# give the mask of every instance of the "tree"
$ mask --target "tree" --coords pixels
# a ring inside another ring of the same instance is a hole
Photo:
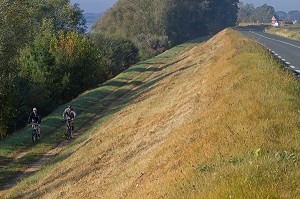
[[[71,32],[65,33],[61,30],[56,37],[54,28],[52,23],[45,21],[44,27],[33,43],[25,49],[22,52],[20,59],[21,68],[20,72],[20,76],[29,81],[31,95],[29,104],[39,106],[44,112],[48,112],[58,105],[73,98],[86,89],[94,87],[99,82],[97,68],[97,60],[96,49],[89,39],[75,32]]]
[[[20,102],[19,95],[19,89],[18,85],[19,81],[17,74],[18,70],[16,59],[19,50],[30,40],[30,36],[32,35],[32,31],[30,27],[31,23],[26,17],[28,15],[28,11],[24,10],[28,4],[20,1],[1,1],[0,4],[0,72],[0,138],[5,136],[9,132],[13,132],[18,124],[16,124],[16,118],[18,114],[18,110]]]
[[[109,9],[101,19],[97,21],[94,27],[94,32],[111,35],[118,37],[127,38],[131,40],[142,50],[157,54],[176,44],[205,35],[214,33],[226,27],[235,25],[237,17],[238,4],[238,0],[223,0],[219,1],[213,0],[155,0],[151,1],[133,0],[120,0],[110,9]]]
[[[56,71],[55,64],[55,60],[49,51],[51,42],[54,36],[55,31],[51,20],[44,19],[40,32],[36,35],[35,39],[32,44],[29,45],[21,51],[19,59],[20,70],[19,75],[28,86],[27,91],[28,95],[26,103],[29,107],[37,106],[41,108],[41,112],[48,111],[44,109],[48,106],[51,110],[51,104],[56,104],[51,102],[51,94],[54,89],[53,84],[57,79],[53,79],[53,74],[56,73],[60,76],[59,71]]]
[[[293,11],[289,11],[287,16],[287,20],[288,19],[292,21],[296,20],[299,21],[300,21],[300,11],[298,10],[291,10]]]
[[[39,2],[38,6],[35,10],[35,14],[37,21],[41,24],[43,19],[47,19],[50,20],[51,18],[56,33],[62,30],[66,32],[70,31],[73,32],[77,32],[82,33],[86,30],[86,26],[85,25],[86,21],[83,16],[83,10],[80,9],[78,4],[71,5],[69,0],[33,0],[38,2]]]
[[[2,0],[0,4],[0,70],[0,137],[4,137],[7,133],[11,133],[18,127],[22,126],[24,122],[22,119],[29,106],[35,103],[40,95],[33,97],[34,93],[42,93],[42,96],[47,96],[49,93],[43,81],[47,76],[49,72],[40,69],[45,68],[52,61],[50,57],[44,49],[49,49],[49,44],[47,40],[43,25],[45,21],[53,28],[54,34],[58,34],[61,30],[65,32],[71,31],[81,33],[85,31],[85,21],[83,17],[82,12],[76,4],[72,7],[69,0],[33,0],[29,1],[17,0]],[[33,55],[31,59],[31,67],[39,69],[35,71],[34,77],[39,77],[33,81],[22,71],[23,75],[19,76],[20,64],[17,60],[22,60],[27,55]],[[22,51],[23,58],[19,58]]]
[[[57,87],[61,90],[62,96],[62,100],[69,100],[73,98],[86,89],[95,87],[98,84],[99,80],[98,78],[99,72],[98,72],[96,48],[92,42],[86,37],[74,32],[69,32],[65,34],[61,31],[58,36],[52,40],[50,50],[51,55],[55,58],[55,66],[56,72],[52,74],[52,78],[59,78],[59,81],[57,81]]]
[[[102,80],[102,82],[113,77],[126,69],[130,66],[138,61],[138,50],[133,43],[129,40],[118,38],[109,37],[101,34],[96,33],[91,35],[91,38],[97,49],[98,60],[99,80]]]
[[[277,11],[276,14],[277,15],[279,20],[285,20],[287,17],[288,16],[287,13],[286,13],[283,11]]]
[[[263,23],[269,23],[271,20],[273,16],[277,17],[275,10],[272,6],[267,6],[269,5],[265,4],[259,7],[256,8],[252,5],[254,4],[246,4],[244,7],[243,4],[240,4],[240,7],[238,15],[238,21],[241,22],[245,22],[258,23],[256,22]]]
[[[255,13],[253,13],[252,17],[252,21],[257,22],[269,23],[274,15],[275,17],[276,15],[275,9],[271,6],[267,6],[269,5],[265,4],[261,6],[256,8]]]
[[[255,12],[255,8],[253,4],[252,3],[250,4],[246,4],[244,7],[244,5],[241,1],[239,5],[238,20],[240,22],[251,22],[250,19],[254,12]]]

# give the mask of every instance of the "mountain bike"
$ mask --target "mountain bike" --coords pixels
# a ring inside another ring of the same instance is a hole
[[[37,123],[32,123],[32,141],[35,142],[38,140],[39,140],[40,136],[39,128],[39,124]]]
[[[66,122],[66,126],[67,126],[65,134],[66,138],[69,140],[73,137],[72,130],[73,132],[72,127],[72,121],[74,120],[70,119],[67,119]]]

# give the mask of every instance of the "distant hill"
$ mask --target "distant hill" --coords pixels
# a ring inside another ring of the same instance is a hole
[[[92,26],[96,21],[98,19],[102,16],[102,13],[84,13],[83,15],[86,20],[86,26],[88,27],[87,30],[89,33],[91,30]]]

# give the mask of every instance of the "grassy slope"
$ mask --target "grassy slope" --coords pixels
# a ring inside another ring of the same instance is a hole
[[[10,191],[11,196],[19,195],[25,198],[41,197],[48,198],[213,198],[294,198],[300,195],[298,183],[300,175],[299,164],[299,116],[298,109],[300,101],[299,95],[300,85],[293,75],[279,66],[261,47],[231,30],[225,30],[204,44],[200,44],[164,63],[144,85],[126,97],[126,105],[115,114],[101,120],[88,134],[88,141],[83,144],[76,142],[45,169],[21,183]],[[64,155],[69,156],[64,160]]]
[[[133,89],[142,86],[143,82],[156,71],[159,70],[159,66],[164,64],[167,60],[171,60],[174,55],[190,48],[198,42],[201,42],[200,39],[177,46],[161,55],[138,64],[132,67],[115,78],[107,82],[96,89],[85,92],[71,102],[76,109],[77,113],[76,127],[82,135],[74,142],[70,143],[72,147],[59,155],[51,164],[51,166],[63,160],[73,153],[77,146],[85,143],[88,138],[90,132],[83,133],[88,126],[92,125],[96,122],[97,118],[102,117],[100,122],[104,121],[117,111],[123,108],[130,99],[125,100],[117,105],[115,105]],[[66,105],[60,107],[47,117],[43,118],[42,131],[42,138],[38,144],[32,144],[30,136],[31,132],[31,128],[25,128],[17,132],[7,139],[0,141],[0,198],[6,191],[1,191],[4,186],[22,172],[26,171],[31,164],[42,158],[45,153],[52,149],[65,140],[63,134],[65,127],[60,118],[63,110]],[[114,107],[110,110],[110,106]]]

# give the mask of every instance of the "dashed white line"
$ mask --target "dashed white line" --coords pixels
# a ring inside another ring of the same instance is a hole
[[[281,40],[274,39],[264,36],[252,31],[249,32],[253,32],[251,33],[258,35],[264,38],[275,41],[286,44],[292,46],[296,48],[299,48],[300,50],[300,47],[296,45],[288,43],[288,42],[281,41]]]

